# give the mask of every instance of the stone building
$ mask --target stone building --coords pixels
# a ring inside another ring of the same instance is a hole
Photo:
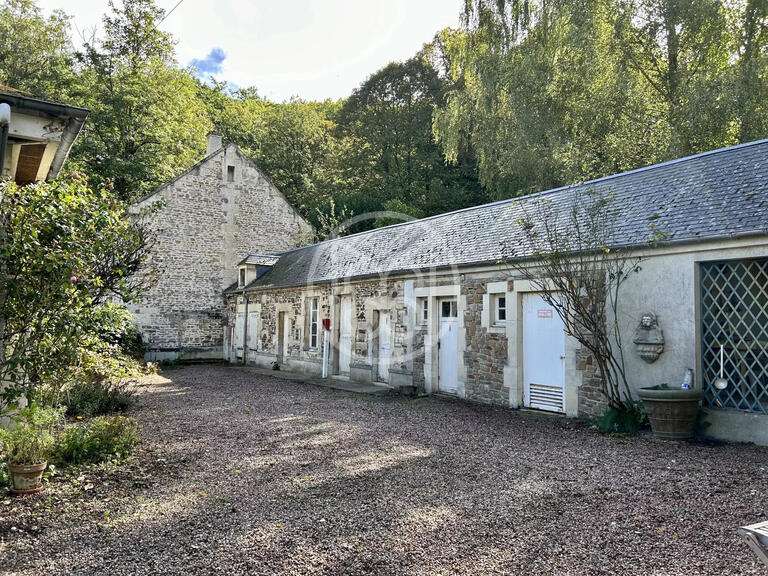
[[[222,146],[221,136],[209,134],[205,158],[133,205],[131,210],[136,213],[160,200],[164,206],[151,219],[151,226],[157,236],[150,263],[158,272],[158,280],[140,302],[131,306],[148,349],[147,358],[153,360],[176,358],[222,358],[226,324],[221,292],[236,279],[236,265],[253,250],[273,254],[282,252],[298,246],[301,238],[311,236],[313,230],[255,164],[234,145]]]
[[[240,261],[237,281],[224,292],[231,340],[227,353],[231,361],[267,366],[277,362],[286,369],[424,391],[504,406],[540,409],[572,416],[595,416],[605,408],[596,365],[576,339],[566,334],[557,312],[543,300],[534,283],[514,271],[509,262],[529,262],[520,222],[536,201],[566,209],[576,193],[597,192],[612,196],[618,224],[611,245],[627,246],[644,259],[640,271],[627,280],[618,317],[624,337],[627,368],[632,389],[662,383],[680,383],[688,367],[694,370],[696,385],[703,389],[713,436],[768,443],[768,139],[714,151],[510,201],[504,201],[369,231],[285,252],[277,258],[254,257]],[[731,383],[726,391],[715,390],[721,347],[725,353],[725,370]],[[651,245],[646,241],[659,229],[665,236]]]

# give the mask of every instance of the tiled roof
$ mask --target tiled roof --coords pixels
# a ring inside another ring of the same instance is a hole
[[[612,208],[618,212],[612,245],[641,245],[650,238],[652,226],[666,234],[665,242],[689,242],[711,238],[768,234],[768,140],[762,140],[667,162],[575,185],[377,229],[293,250],[282,254],[272,270],[250,284],[247,289],[262,289],[324,283],[335,280],[434,268],[457,267],[527,257],[520,222],[537,200],[546,199],[561,214],[569,207],[578,192],[593,191],[613,196]]]

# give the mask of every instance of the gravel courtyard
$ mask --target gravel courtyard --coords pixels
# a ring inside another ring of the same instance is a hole
[[[534,575],[766,575],[734,528],[766,518],[768,488],[768,450],[750,446],[665,443],[649,437],[607,438],[577,422],[543,415],[477,406],[445,399],[360,396],[260,375],[249,369],[220,366],[190,366],[150,378],[133,415],[140,422],[142,443],[136,460],[118,469],[91,468],[78,475],[56,476],[40,496],[0,499],[0,574],[304,574],[461,575],[509,574]]]

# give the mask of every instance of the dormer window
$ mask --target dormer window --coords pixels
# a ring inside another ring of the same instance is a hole
[[[244,267],[240,267],[239,270],[239,279],[238,283],[239,287],[243,287],[245,286],[246,278],[246,268]]]

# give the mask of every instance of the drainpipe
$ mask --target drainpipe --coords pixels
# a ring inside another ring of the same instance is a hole
[[[10,106],[6,103],[0,103],[0,177],[2,177],[4,166],[10,124],[11,116],[11,111]]]
[[[243,353],[242,364],[247,366],[247,358],[248,344],[247,340],[248,320],[248,309],[249,301],[248,296],[244,288],[242,292],[244,301],[244,309],[243,332]]]

